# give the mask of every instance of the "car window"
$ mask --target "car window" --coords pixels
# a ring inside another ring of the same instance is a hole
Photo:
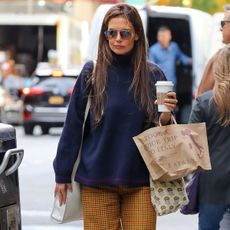
[[[66,91],[71,88],[73,88],[74,85],[76,81],[76,78],[62,77],[64,78],[49,78],[41,80],[39,83],[38,83],[33,87],[38,87],[48,91],[48,90],[52,90],[58,88],[59,90],[62,94],[66,94]]]

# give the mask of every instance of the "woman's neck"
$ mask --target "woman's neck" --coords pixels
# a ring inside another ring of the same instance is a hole
[[[129,53],[124,55],[120,55],[113,53],[113,64],[116,66],[121,67],[130,66],[132,64],[133,54],[132,52]]]

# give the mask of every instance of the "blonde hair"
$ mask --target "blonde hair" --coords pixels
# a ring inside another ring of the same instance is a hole
[[[213,99],[216,106],[219,118],[218,119],[217,123],[218,123],[222,126],[226,127],[226,126],[230,125],[230,46],[226,46],[225,48],[221,49],[218,53],[216,60],[213,67],[215,83],[213,91]]]

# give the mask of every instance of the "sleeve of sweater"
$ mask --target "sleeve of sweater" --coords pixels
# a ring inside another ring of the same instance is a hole
[[[150,62],[148,62],[148,64],[150,72],[150,77],[153,81],[154,85],[157,81],[167,81],[166,77],[162,70],[161,69],[157,64]],[[155,85],[154,86],[155,88]]]
[[[71,175],[74,164],[77,158],[81,142],[82,136],[82,128],[84,120],[84,116],[87,102],[88,95],[87,84],[87,78],[93,67],[93,62],[87,62],[83,67],[81,73],[80,73],[73,90],[67,112],[66,120],[65,121],[63,130],[58,144],[56,156],[53,162],[53,165],[55,173],[55,179],[57,183],[71,183]]]

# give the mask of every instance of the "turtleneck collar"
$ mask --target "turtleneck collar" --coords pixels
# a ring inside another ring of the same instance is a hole
[[[118,67],[130,67],[131,63],[132,65],[133,52],[128,53],[130,54],[121,55],[115,54],[113,51],[112,55],[113,53],[113,63],[112,61],[113,65],[114,65]]]

